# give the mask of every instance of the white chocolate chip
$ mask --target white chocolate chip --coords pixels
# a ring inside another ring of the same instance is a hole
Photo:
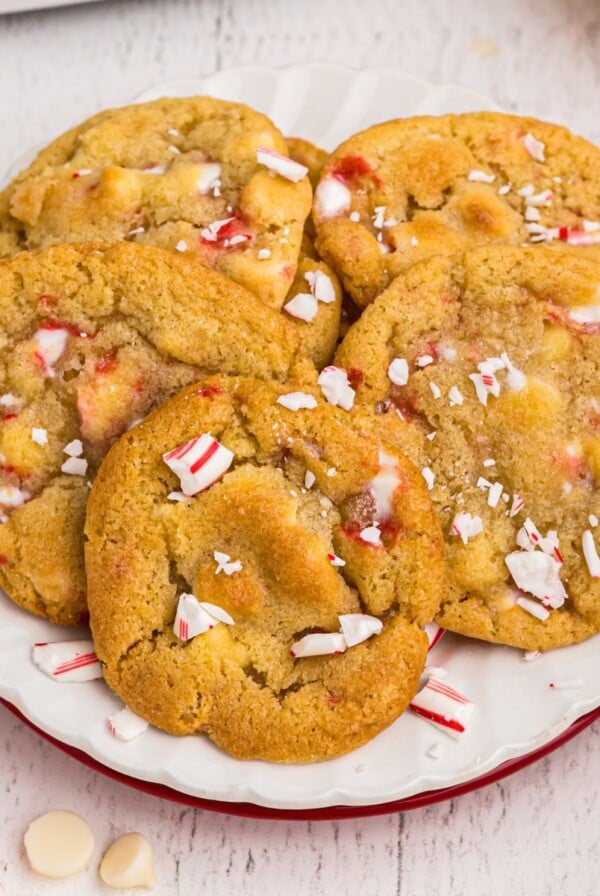
[[[105,884],[116,889],[126,889],[136,887],[142,887],[151,888],[155,881],[152,849],[148,840],[141,833],[128,833],[118,838],[109,848],[104,855],[99,870],[100,876]]]
[[[81,871],[89,864],[94,848],[94,838],[90,827],[80,816],[68,811],[52,811],[39,817],[31,823],[24,837],[24,844],[26,853],[33,870],[46,877],[63,879]]]

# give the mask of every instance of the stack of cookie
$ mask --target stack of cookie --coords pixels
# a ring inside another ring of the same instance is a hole
[[[576,643],[600,629],[600,561],[595,548],[600,470],[600,150],[556,126],[495,113],[391,121],[352,137],[329,156],[302,140],[285,140],[267,117],[239,104],[203,97],[163,100],[101,113],[56,140],[0,194],[0,403],[0,583],[16,604],[58,623],[89,622],[104,678],[136,714],[175,735],[202,731],[235,757],[303,763],[340,755],[366,742],[402,714],[418,690],[429,644],[423,627],[431,622],[464,635],[536,651]]]

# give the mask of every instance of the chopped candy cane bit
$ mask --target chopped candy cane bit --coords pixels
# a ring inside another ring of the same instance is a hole
[[[102,670],[91,640],[34,644],[32,651],[32,661],[39,669],[55,681],[64,682],[84,682],[102,678]]]
[[[526,662],[530,662],[534,661],[538,659],[543,655],[541,650],[533,650],[531,651],[526,651],[523,655],[523,660]]]
[[[496,180],[495,175],[486,173],[480,170],[471,170],[468,175],[468,180],[472,182],[478,182],[491,184]]]
[[[3,407],[14,408],[21,404],[21,402],[17,397],[10,393],[6,393],[0,396],[0,405]]]
[[[33,442],[41,446],[44,446],[48,444],[48,439],[47,430],[43,428],[37,427],[33,427],[31,433],[31,438]]]
[[[522,138],[525,149],[532,158],[539,162],[545,162],[545,144],[542,142],[537,140],[531,133],[528,133]]]
[[[179,640],[187,641],[214,628],[218,621],[204,608],[193,594],[182,593],[179,597],[173,628],[174,633]]]
[[[413,235],[410,239],[410,244],[413,248],[414,247],[418,246],[419,242],[418,238],[417,237]]]
[[[423,368],[430,365],[434,363],[434,357],[428,354],[424,354],[419,356],[415,360],[415,365],[420,368]]]
[[[200,175],[197,181],[197,186],[198,192],[202,195],[207,195],[216,187],[220,187],[221,166],[217,163],[205,163],[198,166]]]
[[[584,557],[588,568],[589,573],[592,578],[600,578],[600,558],[598,554],[593,535],[590,530],[585,530],[582,537],[582,545]]]
[[[347,372],[344,368],[342,368],[331,365],[324,368],[320,373],[317,381],[327,402],[348,411],[353,407],[356,393],[350,384]]]
[[[199,602],[199,606],[209,614],[215,623],[221,622],[230,625],[234,625],[235,623],[233,618],[224,609],[217,605],[204,601]]]
[[[39,328],[34,334],[33,339],[36,345],[35,357],[41,365],[45,376],[50,377],[55,377],[55,372],[53,366],[60,358],[66,349],[69,336],[69,331],[65,328],[48,326]]]
[[[316,477],[311,471],[307,470],[305,474],[304,481],[304,485],[306,489],[310,489],[316,481]]]
[[[375,502],[375,520],[382,521],[389,519],[393,513],[392,497],[401,480],[400,479],[397,459],[380,448],[379,453],[379,469],[369,485],[368,490]]]
[[[488,506],[494,508],[497,506],[502,494],[503,488],[501,483],[495,482],[491,487],[488,492]]]
[[[598,526],[599,521],[598,517],[594,514],[590,514],[588,518],[590,525],[594,528]]]
[[[528,613],[541,621],[545,621],[549,616],[549,611],[540,604],[530,598],[518,597],[515,603]]]
[[[487,467],[491,467],[496,465],[496,463],[495,459],[489,458],[483,460],[483,466],[487,468]]]
[[[524,508],[524,501],[520,494],[514,493],[511,508],[509,512],[509,517],[514,517],[518,513]]]
[[[308,172],[308,168],[293,160],[276,152],[267,148],[259,148],[256,152],[257,162],[272,171],[288,180],[294,182],[298,182],[304,178]]]
[[[406,385],[409,377],[409,371],[408,362],[404,359],[400,358],[396,358],[391,361],[388,367],[387,373],[388,377],[393,384],[400,386]]]
[[[435,482],[435,475],[431,468],[426,466],[421,469],[421,473],[430,491],[432,489]]]
[[[341,630],[348,648],[350,648],[369,639],[371,636],[379,634],[383,628],[383,623],[378,618],[365,614],[356,613],[352,614],[339,615]]]
[[[540,213],[537,207],[531,206],[527,206],[525,212],[525,220],[529,222],[536,222],[540,220]]]
[[[336,555],[332,553],[327,553],[327,557],[329,560],[332,566],[337,567],[342,567],[346,565],[346,561]]]
[[[23,505],[32,496],[27,492],[22,490],[14,486],[5,486],[0,488],[0,506],[9,507],[17,507]]]
[[[434,382],[430,382],[429,385],[433,398],[437,400],[441,397],[441,391],[437,384]]]
[[[465,545],[468,543],[469,539],[483,532],[483,523],[481,517],[477,515],[473,516],[467,512],[458,512],[455,516],[451,524],[450,535],[459,536]]]
[[[83,476],[87,474],[88,463],[86,459],[77,457],[69,457],[61,466],[61,471],[66,474],[71,475],[78,475]]]
[[[431,652],[438,642],[440,641],[446,631],[435,623],[428,623],[423,627],[429,641],[428,652]]]
[[[361,530],[359,534],[360,539],[364,542],[376,546],[382,546],[381,535],[381,531],[377,525],[372,525]]]
[[[175,249],[179,252],[183,252],[187,251],[188,247],[187,242],[184,240],[180,240],[175,244]]]
[[[473,712],[474,705],[470,700],[450,686],[442,679],[431,674],[425,686],[415,697],[409,705],[411,710],[453,738],[458,739],[465,733],[467,724]]]
[[[271,256],[271,250],[267,248],[263,248],[258,251],[257,256],[259,260],[266,260],[270,258]]]
[[[448,392],[449,402],[451,407],[455,406],[459,406],[463,404],[464,398],[458,387],[454,386]]]
[[[344,636],[340,633],[316,633],[306,635],[298,641],[293,644],[290,650],[291,655],[295,658],[300,658],[333,654],[340,654],[345,652],[347,648],[346,642]]]
[[[216,574],[223,572],[228,576],[241,571],[243,567],[241,560],[231,561],[231,557],[227,554],[219,551],[213,551],[213,557],[217,564]]]
[[[317,402],[313,395],[302,392],[293,392],[278,396],[277,403],[290,410],[295,411],[303,409],[312,409],[317,407]]]
[[[335,301],[336,295],[331,279],[322,271],[318,269],[314,271],[309,271],[305,273],[305,278],[309,285],[312,293],[318,301],[329,304]]]
[[[296,318],[310,323],[316,316],[318,312],[318,301],[312,294],[306,293],[298,293],[288,302],[284,305],[284,309],[287,313]]]
[[[63,452],[71,457],[79,457],[83,452],[83,445],[82,441],[78,439],[75,439],[70,442],[63,448]]]
[[[111,734],[118,740],[124,742],[130,741],[142,734],[148,729],[149,723],[139,717],[129,707],[124,707],[123,709],[108,718],[108,727]]]
[[[523,591],[532,595],[555,609],[563,605],[567,595],[563,585],[559,578],[561,563],[551,556],[540,551],[528,551],[524,550],[510,553],[505,557],[505,562],[517,587]]]
[[[511,184],[506,184],[501,186],[498,190],[498,194],[502,196],[506,195],[510,192],[511,188]]]
[[[331,467],[327,469],[326,474],[329,478],[333,477],[337,474],[337,470],[335,467]]]
[[[188,497],[206,489],[212,485],[224,475],[230,467],[234,458],[234,454],[209,434],[204,434],[194,438],[163,455],[163,460],[180,480],[182,492]]]
[[[176,502],[180,502],[189,500],[187,496],[183,492],[177,491],[171,491],[167,496],[167,500]]]
[[[355,223],[361,222],[360,221],[361,217],[359,212],[357,211],[353,211],[355,212],[351,212],[349,216],[349,220]]]
[[[432,441],[436,438],[437,432],[438,431],[434,431],[427,434],[426,438],[430,441]]]
[[[325,177],[318,185],[315,192],[315,206],[318,214],[324,219],[335,217],[344,214],[350,208],[352,196],[349,189],[339,180],[333,177]]]

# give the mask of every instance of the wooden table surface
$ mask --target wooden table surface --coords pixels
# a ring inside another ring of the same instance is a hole
[[[188,809],[140,794],[88,770],[52,747],[0,707],[0,884],[9,896],[107,894],[96,876],[97,858],[112,838],[128,830],[143,830],[154,845],[160,896],[196,894],[270,896],[284,892],[373,896],[481,896],[599,895],[600,724],[596,724],[549,757],[504,781],[453,801],[409,813],[335,823],[254,821]],[[560,121],[600,143],[600,121],[595,103],[600,95],[600,6],[596,0],[505,0],[501,3],[451,0],[200,0],[116,0],[0,18],[0,172],[25,149],[41,143],[102,107],[120,103],[156,81],[206,74],[215,69],[255,63],[279,66],[308,61],[342,63],[353,67],[386,66],[413,72],[435,82],[455,82],[488,94],[506,108]],[[22,834],[32,818],[53,807],[74,809],[88,819],[96,835],[97,851],[89,870],[67,882],[49,882],[32,876],[22,854]]]

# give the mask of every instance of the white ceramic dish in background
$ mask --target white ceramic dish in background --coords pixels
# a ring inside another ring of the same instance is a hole
[[[409,712],[366,746],[341,759],[305,766],[281,766],[260,762],[241,763],[228,757],[203,737],[175,738],[153,729],[126,745],[110,737],[105,720],[121,704],[102,682],[57,685],[32,665],[30,655],[33,642],[82,637],[80,632],[54,626],[23,612],[7,599],[0,599],[0,695],[11,702],[40,729],[68,745],[79,748],[104,765],[138,779],[164,785],[193,796],[227,802],[248,802],[279,809],[306,809],[337,805],[365,806],[395,800],[432,789],[448,787],[476,778],[506,761],[529,753],[556,737],[581,716],[600,705],[600,635],[578,646],[551,652],[530,663],[523,662],[522,652],[445,635],[432,654],[431,661],[448,669],[449,682],[476,702],[469,732],[457,743]],[[184,95],[203,92],[249,103],[272,117],[285,134],[303,136],[331,149],[356,130],[392,116],[496,108],[492,101],[462,88],[430,85],[414,77],[383,70],[356,72],[331,66],[308,65],[285,69],[247,68],[223,72],[200,80],[173,82],[156,86],[135,98],[141,101],[163,95]],[[551,689],[550,683],[576,680],[578,686],[572,689]],[[435,760],[427,754],[434,742],[440,744],[441,756]]]
[[[38,11],[92,2],[99,2],[99,0],[0,0],[0,15],[13,14],[34,11]]]

